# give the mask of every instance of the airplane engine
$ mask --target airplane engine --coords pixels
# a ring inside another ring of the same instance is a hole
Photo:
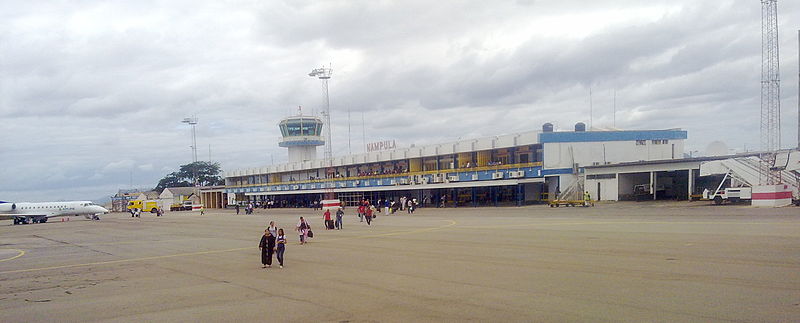
[[[16,208],[17,208],[15,203],[7,202],[0,202],[0,212],[12,212],[16,210]]]

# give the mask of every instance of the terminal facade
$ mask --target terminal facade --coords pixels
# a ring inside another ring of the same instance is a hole
[[[578,123],[572,131],[554,131],[552,124],[545,124],[541,130],[421,146],[417,146],[336,157],[329,159],[309,158],[316,153],[309,150],[321,144],[321,122],[317,119],[305,120],[299,131],[289,132],[283,125],[299,124],[296,117],[290,117],[280,122],[283,138],[280,145],[303,152],[292,155],[288,163],[270,166],[226,171],[224,192],[229,203],[273,201],[279,207],[307,206],[311,202],[330,197],[340,199],[345,206],[353,206],[363,199],[374,201],[381,199],[397,200],[401,197],[417,199],[422,206],[439,205],[443,202],[448,206],[521,205],[554,199],[559,191],[579,180],[585,167],[635,162],[682,159],[687,132],[680,129],[619,131],[586,131],[584,123]]]

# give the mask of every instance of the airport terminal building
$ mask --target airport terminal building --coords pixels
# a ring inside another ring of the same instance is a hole
[[[557,193],[582,178],[585,167],[625,163],[682,159],[687,132],[680,129],[656,130],[633,130],[587,131],[583,123],[577,123],[572,131],[555,131],[550,123],[543,125],[542,130],[480,138],[431,145],[396,148],[391,144],[377,145],[388,149],[325,159],[309,159],[314,153],[308,148],[325,144],[321,135],[321,120],[313,117],[296,116],[285,119],[279,125],[284,136],[279,145],[289,149],[290,161],[284,164],[226,171],[224,192],[228,204],[246,201],[273,201],[278,206],[306,206],[309,201],[320,200],[325,196],[332,196],[341,200],[344,205],[352,206],[362,199],[376,200],[383,199],[415,198],[424,205],[437,204],[444,200],[448,206],[519,205],[535,203],[554,198]]]

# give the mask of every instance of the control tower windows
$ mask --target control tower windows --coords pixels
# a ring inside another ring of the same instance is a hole
[[[295,119],[286,122],[279,125],[281,132],[284,137],[291,136],[320,136],[322,131],[322,124],[310,119],[303,119],[302,121]]]

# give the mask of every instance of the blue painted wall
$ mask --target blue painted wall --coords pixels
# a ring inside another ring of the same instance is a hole
[[[542,143],[582,142],[619,141],[651,140],[662,139],[687,139],[688,135],[687,131],[681,130],[644,130],[642,131],[600,131],[578,132],[548,132],[539,134],[539,141]]]

